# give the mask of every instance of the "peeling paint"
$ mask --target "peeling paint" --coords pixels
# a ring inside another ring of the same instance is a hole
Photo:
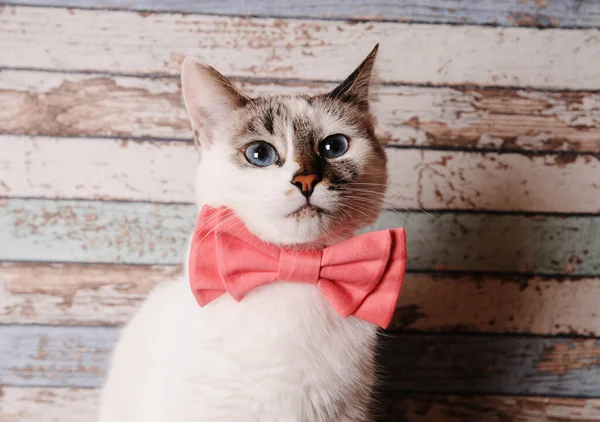
[[[550,350],[546,351],[539,361],[538,366],[539,370],[543,372],[548,372],[558,375],[563,375],[570,371],[574,371],[591,367],[600,367],[600,344],[599,340],[593,339],[588,340],[573,340],[569,342],[562,342],[557,344]]]

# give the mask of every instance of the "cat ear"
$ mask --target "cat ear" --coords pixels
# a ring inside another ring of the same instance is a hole
[[[368,108],[369,87],[370,87],[372,73],[379,45],[378,43],[371,52],[351,75],[343,82],[338,86],[329,94],[329,98],[355,103],[361,107]]]
[[[229,80],[212,67],[201,64],[197,59],[189,57],[183,61],[181,78],[183,98],[194,132],[195,141],[199,145],[209,146],[213,139],[214,129],[219,123],[228,119],[234,110],[245,105],[250,100],[236,89]]]

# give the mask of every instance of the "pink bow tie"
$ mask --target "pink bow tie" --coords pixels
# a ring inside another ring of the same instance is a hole
[[[283,248],[264,242],[248,231],[241,221],[227,207],[215,208],[205,206],[200,213],[192,241],[189,263],[189,274],[192,291],[199,305],[203,306],[226,292],[239,302],[254,288],[277,281],[287,281],[316,284],[326,299],[341,317],[354,316],[385,328],[390,322],[400,291],[406,267],[405,231],[401,228],[367,233],[356,236],[320,250],[300,250]]]

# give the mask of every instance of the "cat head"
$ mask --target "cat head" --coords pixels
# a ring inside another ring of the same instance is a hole
[[[377,46],[352,74],[331,92],[313,96],[279,96],[250,98],[235,88],[231,82],[214,69],[191,58],[185,59],[182,69],[182,87],[185,104],[191,121],[195,140],[201,151],[201,158],[196,177],[197,200],[199,205],[226,206],[233,210],[253,233],[268,242],[285,245],[320,245],[334,242],[373,222],[380,212],[387,182],[386,155],[375,135],[375,120],[369,108],[369,88]]]

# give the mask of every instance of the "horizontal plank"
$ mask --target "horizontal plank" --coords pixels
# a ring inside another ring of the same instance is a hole
[[[0,386],[0,421],[5,422],[95,422],[97,418],[97,411],[99,404],[99,389],[44,388],[27,388]]]
[[[381,359],[388,377],[385,385],[390,391],[413,392],[503,394],[547,395],[583,397],[598,397],[600,389],[600,339],[570,339],[562,338],[486,336],[422,335],[405,334],[385,337],[381,349]]]
[[[173,277],[182,271],[179,266],[149,266],[66,264],[4,263],[0,265],[0,290],[2,297],[0,305],[0,324],[42,324],[65,325],[118,325],[126,322],[156,283]]]
[[[30,326],[0,326],[0,381],[0,385],[34,386],[97,387],[101,385],[111,351],[118,337],[118,330],[113,327],[58,327]]]
[[[407,0],[399,2],[348,0],[343,2],[288,0],[282,2],[231,0],[204,0],[200,1],[184,0],[146,0],[133,3],[127,0],[11,0],[13,4],[59,6],[91,8],[121,8],[129,10],[176,11],[206,14],[259,16],[266,17],[302,17],[320,19],[384,20],[389,21],[516,26],[555,27],[600,27],[600,5],[593,0],[529,1],[517,0]]]
[[[382,338],[381,362],[387,375],[384,385],[387,390],[399,392],[474,393],[486,394],[565,395],[583,397],[598,397],[600,388],[600,339],[581,340],[555,337],[522,337],[406,334],[391,334]],[[7,385],[41,387],[96,387],[101,385],[109,354],[118,336],[117,328],[103,327],[0,326],[0,335],[4,341],[0,343],[0,382]]]
[[[600,314],[597,310],[600,299],[600,278],[570,279],[555,279],[534,277],[460,276],[411,273],[407,275],[391,328],[424,331],[506,333],[524,333],[548,335],[569,334],[596,336],[600,333]],[[179,267],[108,265],[5,263],[0,266],[0,291],[3,299],[0,305],[0,324],[99,325],[116,325],[125,323],[156,283],[171,278],[180,273]]]
[[[403,145],[538,150],[600,152],[600,95],[586,92],[538,92],[516,89],[383,86],[379,89],[375,106],[381,139],[390,144]],[[0,70],[0,133],[30,135],[140,137],[191,139],[190,127],[181,99],[179,80],[172,78],[142,78],[118,76]],[[251,95],[291,95],[326,92],[335,86],[329,83],[290,82],[278,81],[260,83],[247,81],[238,84]]]
[[[390,183],[386,206],[390,208],[461,209],[508,211],[581,213],[600,213],[600,185],[596,176],[600,171],[600,156],[586,155],[551,155],[530,156],[518,154],[425,150],[411,150],[387,148]],[[0,195],[8,197],[28,197],[74,199],[99,199],[189,203],[194,201],[194,176],[199,156],[193,144],[175,141],[141,141],[73,138],[33,138],[0,135],[0,150],[6,152],[0,160],[3,176],[0,185]]]
[[[198,56],[227,75],[241,77],[276,77],[315,80],[342,80],[377,43],[381,43],[379,60],[381,80],[388,83],[483,85],[581,89],[600,89],[600,76],[594,69],[600,67],[600,56],[596,55],[600,31],[589,29],[566,31],[555,29],[502,28],[459,26],[439,26],[378,22],[347,22],[224,17],[180,14],[152,14],[94,10],[6,6],[0,14],[0,66],[54,70],[70,70],[132,74],[178,74],[181,62],[186,55]]]
[[[565,398],[555,397],[520,397],[468,395],[437,395],[415,394],[413,395],[391,395],[384,397],[386,408],[385,416],[381,418],[381,422],[505,422],[578,422],[595,422],[600,421],[600,399]]]
[[[422,331],[451,332],[467,331],[489,333],[510,333],[552,335],[567,334],[571,335],[600,336],[600,313],[597,306],[600,301],[600,278],[558,279],[534,277],[462,276],[419,274],[412,273],[406,276],[396,313],[391,324],[392,329],[406,329]]]
[[[0,261],[87,262],[145,264],[181,264],[195,220],[196,211],[193,205],[112,202],[0,199],[0,227],[6,227],[0,233]],[[600,274],[600,255],[592,252],[600,248],[600,218],[584,216],[552,216],[456,213],[421,213],[386,211],[370,229],[405,226],[408,234],[409,261],[408,267],[413,270],[435,270],[525,272],[553,274],[591,275]]]
[[[476,396],[413,394],[406,395],[382,394],[379,399],[385,407],[385,415],[378,419],[382,422],[504,422],[545,422],[549,420],[557,422],[593,422],[600,421],[600,399],[541,397]],[[92,422],[96,420],[96,410],[99,404],[99,389],[12,387],[0,387],[0,403],[2,422]],[[381,409],[377,409],[377,413],[383,413]]]

